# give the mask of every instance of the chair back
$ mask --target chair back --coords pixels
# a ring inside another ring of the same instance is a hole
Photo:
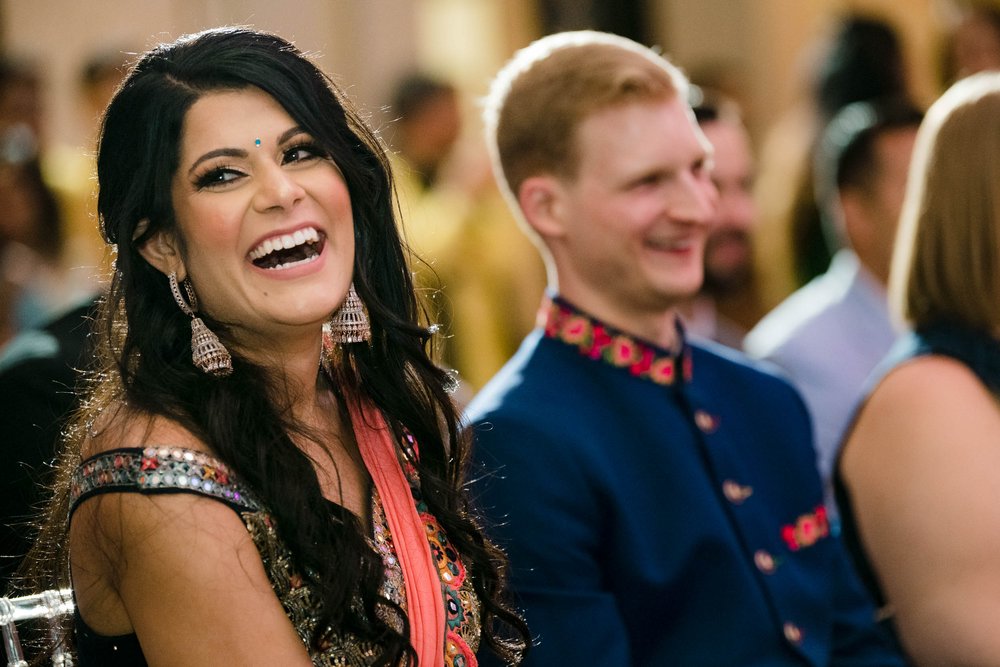
[[[73,613],[74,609],[72,589],[48,590],[41,593],[15,598],[0,598],[0,626],[7,655],[7,667],[27,667],[15,624],[20,621],[36,619],[48,619],[50,623],[50,630],[53,647],[52,664],[58,667],[72,667],[72,656],[64,647],[61,617]]]

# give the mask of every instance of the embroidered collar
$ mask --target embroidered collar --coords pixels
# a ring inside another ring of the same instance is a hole
[[[540,317],[545,337],[554,339],[577,348],[581,355],[594,360],[599,360],[619,368],[627,369],[630,374],[660,385],[673,385],[680,372],[683,381],[690,381],[692,373],[691,351],[684,341],[683,329],[678,322],[678,334],[682,344],[681,353],[676,356],[660,347],[618,330],[585,313],[559,296],[546,297],[541,308]]]

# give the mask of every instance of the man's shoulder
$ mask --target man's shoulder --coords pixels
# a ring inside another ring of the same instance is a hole
[[[827,345],[834,337],[830,333],[843,319],[840,313],[847,305],[844,300],[846,293],[843,287],[824,274],[794,292],[763,318],[745,337],[743,347],[747,354],[756,359],[769,359],[802,348],[812,350]]]
[[[799,417],[807,412],[803,397],[783,368],[769,361],[753,359],[739,351],[706,341],[691,343],[693,373],[689,394],[706,405],[728,405],[727,409],[755,419],[769,415],[782,414],[781,422],[787,424],[799,424]]]
[[[515,355],[476,395],[465,410],[465,420],[470,423],[499,418],[531,422],[536,417],[557,418],[561,413],[589,400],[589,393],[586,389],[587,379],[597,373],[600,365],[575,353],[571,349],[544,338],[536,331],[529,336]]]
[[[790,386],[782,371],[769,362],[752,357],[741,351],[710,341],[693,341],[690,345],[695,376],[700,380],[706,378],[711,384],[720,385],[721,390],[731,383],[737,383],[740,387],[747,384],[782,389]]]

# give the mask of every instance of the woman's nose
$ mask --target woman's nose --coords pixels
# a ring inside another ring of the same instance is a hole
[[[287,172],[279,165],[273,164],[261,168],[256,171],[257,188],[254,199],[254,208],[261,212],[278,208],[287,210],[304,197],[305,192],[292,175]]]

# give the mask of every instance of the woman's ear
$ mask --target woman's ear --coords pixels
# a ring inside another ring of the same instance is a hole
[[[176,271],[179,280],[183,280],[186,276],[186,271],[179,250],[177,240],[172,233],[161,230],[156,232],[145,241],[139,248],[139,252],[148,263],[166,275]],[[144,230],[148,225],[148,221],[144,219],[139,224],[136,230]]]

